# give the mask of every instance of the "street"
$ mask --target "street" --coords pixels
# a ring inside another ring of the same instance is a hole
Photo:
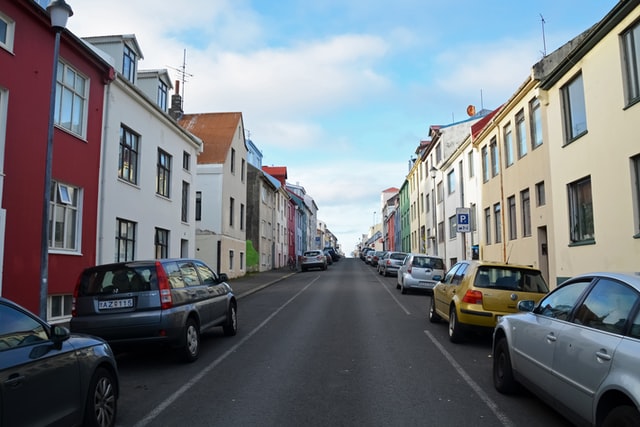
[[[220,329],[203,334],[201,358],[191,365],[178,362],[172,353],[149,348],[118,355],[121,384],[118,420],[119,426],[365,426],[567,426],[571,425],[544,403],[525,391],[516,396],[504,396],[495,391],[491,378],[491,336],[475,336],[462,345],[449,343],[446,324],[430,324],[427,319],[428,295],[413,293],[403,295],[395,288],[396,277],[382,277],[359,259],[347,258],[331,265],[327,271],[313,270],[298,274],[239,300],[239,335],[230,338],[224,337]]]

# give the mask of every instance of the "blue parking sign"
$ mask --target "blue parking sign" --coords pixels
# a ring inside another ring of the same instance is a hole
[[[462,233],[466,232],[470,232],[470,208],[456,208],[457,233],[458,232]]]

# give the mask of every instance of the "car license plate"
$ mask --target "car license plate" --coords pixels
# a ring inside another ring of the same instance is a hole
[[[98,302],[98,308],[101,310],[115,309],[122,308],[129,308],[133,307],[133,301],[132,297],[127,299],[105,300]]]

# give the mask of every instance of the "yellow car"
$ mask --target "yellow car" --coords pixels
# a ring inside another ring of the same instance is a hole
[[[433,324],[443,320],[449,321],[449,340],[454,343],[463,341],[466,330],[472,328],[494,328],[499,318],[504,315],[517,312],[517,303],[521,300],[539,301],[549,290],[540,270],[526,266],[484,261],[465,260],[457,263],[448,271],[443,279],[434,286],[429,309],[429,319]]]

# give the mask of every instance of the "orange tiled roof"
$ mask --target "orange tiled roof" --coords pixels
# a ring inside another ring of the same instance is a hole
[[[225,162],[234,137],[242,121],[242,113],[238,112],[231,112],[227,113],[216,113],[184,114],[178,121],[179,125],[196,136],[203,140],[203,151],[197,158],[197,164],[221,164]]]

